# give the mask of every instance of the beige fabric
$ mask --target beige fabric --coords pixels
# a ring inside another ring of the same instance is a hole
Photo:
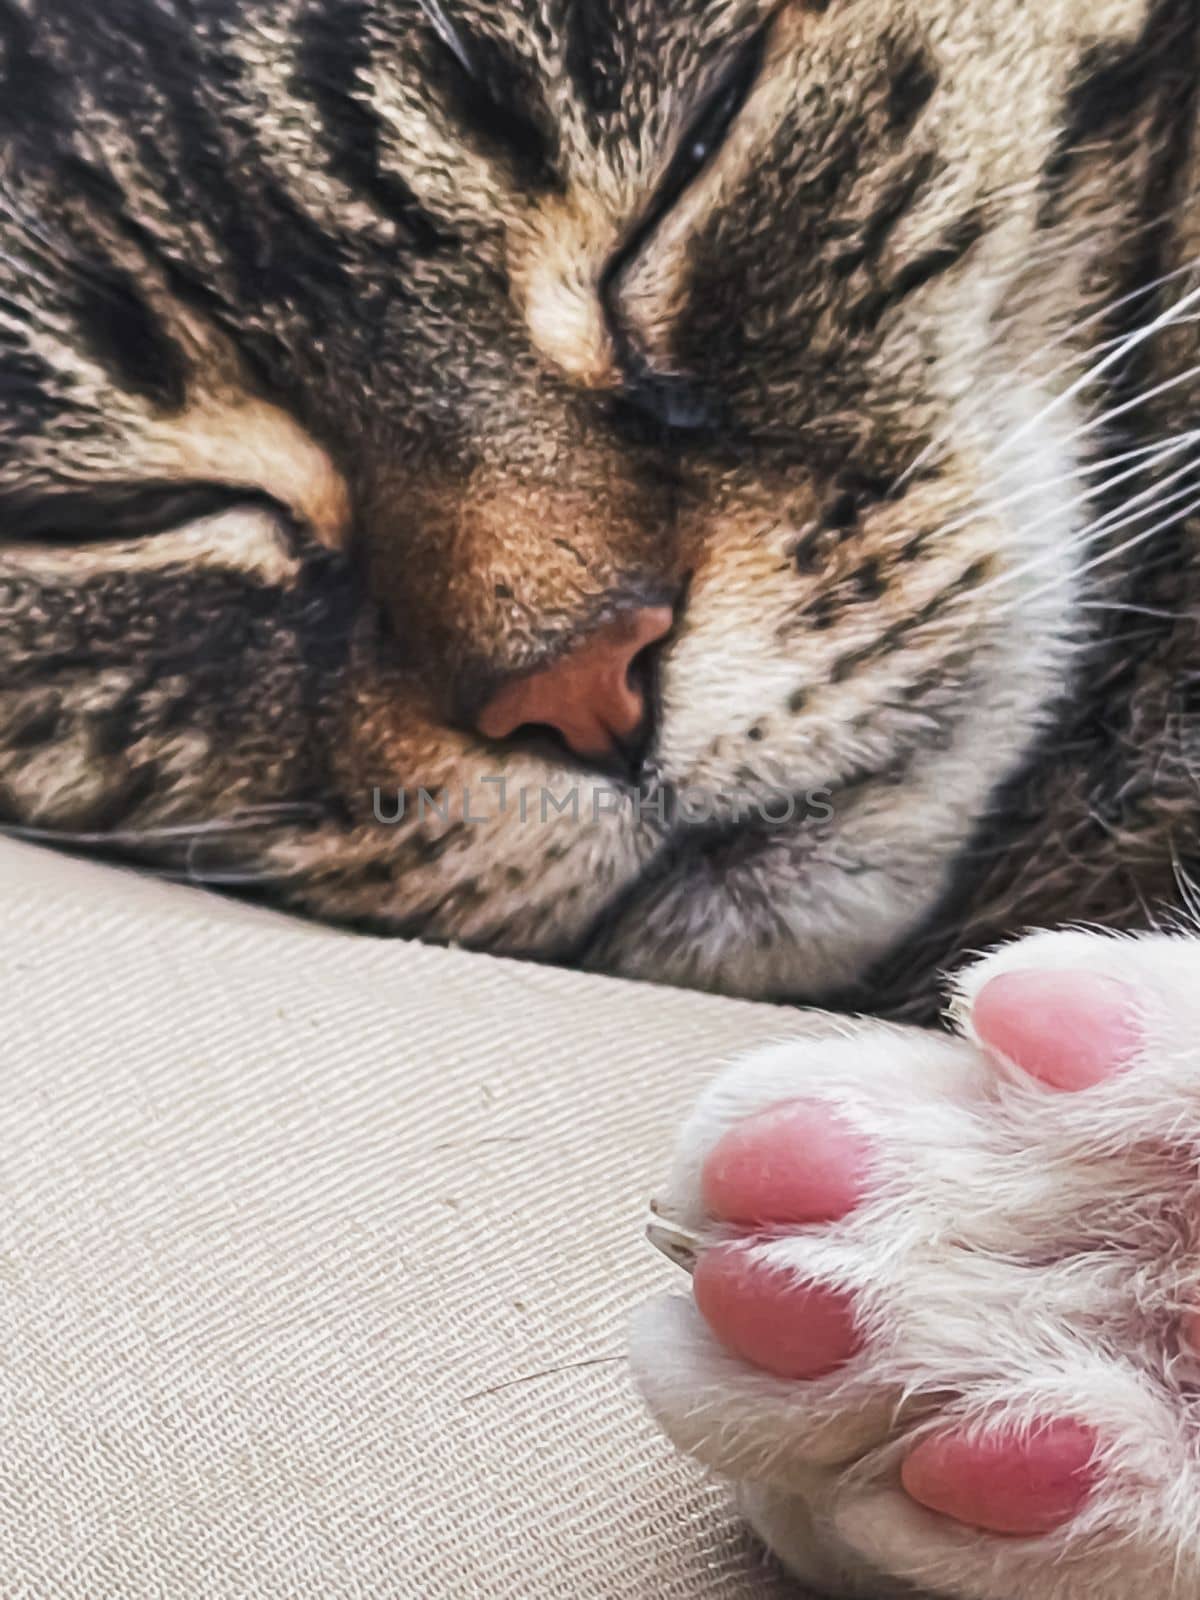
[[[649,1596],[657,1600],[772,1600],[789,1592],[738,1528],[726,1492],[670,1453],[633,1398],[622,1353],[628,1311],[677,1277],[641,1240],[644,1202],[661,1170],[674,1121],[721,1057],[747,1043],[801,1028],[787,1012],[340,934],[0,841],[0,1426],[0,1594],[7,1600],[389,1600],[393,1597]]]

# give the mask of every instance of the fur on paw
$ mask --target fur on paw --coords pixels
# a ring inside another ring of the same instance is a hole
[[[634,1362],[647,1402],[679,1446],[739,1482],[751,1519],[795,1572],[827,1592],[877,1596],[909,1587],[974,1600],[1128,1600],[1139,1591],[1184,1600],[1200,1590],[1200,940],[1067,932],[1035,934],[992,953],[959,975],[953,1006],[959,1038],[849,1022],[838,1034],[764,1049],[719,1077],[681,1133],[671,1180],[657,1203],[666,1237],[694,1253],[693,1295],[646,1306],[635,1324]]]

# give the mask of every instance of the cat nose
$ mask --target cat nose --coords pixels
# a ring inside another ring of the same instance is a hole
[[[638,679],[639,658],[669,633],[675,620],[672,606],[661,605],[629,607],[574,645],[545,668],[507,681],[494,693],[477,718],[477,730],[489,739],[505,739],[524,726],[547,726],[555,730],[578,757],[608,762],[645,745],[649,718],[645,673]]]

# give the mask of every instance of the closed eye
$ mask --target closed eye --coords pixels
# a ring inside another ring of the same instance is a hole
[[[673,208],[719,151],[759,77],[765,53],[768,26],[758,29],[733,52],[690,119],[647,210],[607,264],[599,283],[599,295],[627,384],[623,406],[651,416],[662,425],[672,430],[708,427],[716,411],[710,400],[694,394],[681,406],[676,380],[652,374],[625,327],[618,302],[619,287],[625,272]]]
[[[600,292],[612,325],[616,325],[615,290],[624,272],[637,257],[655,231],[720,149],[759,76],[765,51],[767,28],[760,28],[736,49],[692,116],[646,212],[610,260],[601,280]]]
[[[766,29],[759,29],[734,51],[688,123],[656,193],[653,206],[640,231],[643,240],[705,169],[719,151],[750,94],[760,74],[765,51]]]

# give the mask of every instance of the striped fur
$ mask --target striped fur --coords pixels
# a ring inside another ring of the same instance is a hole
[[[214,883],[235,883],[325,918],[746,993],[924,1009],[937,965],[956,949],[1031,922],[1083,915],[1125,926],[1179,903],[1196,855],[1195,537],[1189,485],[1197,323],[1172,313],[1200,283],[1195,102],[1200,29],[1189,0],[785,0],[104,0],[0,0],[0,809],[13,826]],[[488,685],[545,661],[625,595],[658,599],[687,589],[686,610],[661,667],[661,724],[647,797],[705,796],[703,827],[645,806],[537,746],[491,747],[468,730]],[[832,820],[772,826],[755,803],[830,792]],[[376,792],[450,791],[442,810],[381,823]],[[574,808],[543,821],[498,804],[504,792],[575,791]],[[1158,315],[1166,325],[1075,393],[1078,375]],[[1104,460],[1146,447],[1142,463],[1106,489]]]

